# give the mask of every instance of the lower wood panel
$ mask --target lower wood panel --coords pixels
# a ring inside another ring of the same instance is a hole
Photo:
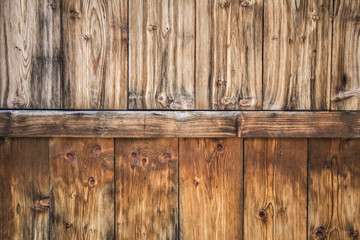
[[[179,149],[180,159],[180,227],[181,225],[180,239],[242,239],[243,226],[243,222],[242,218],[243,214],[243,168],[242,139],[231,138],[227,139],[180,139]]]
[[[309,239],[334,239],[353,240],[359,238],[360,222],[360,139],[310,139],[309,177],[309,201],[308,212],[309,230],[308,228]]]
[[[246,139],[244,146],[244,196],[244,239],[297,239],[301,240],[306,239],[307,203],[307,163],[308,143],[308,139]]]
[[[50,140],[50,146],[51,202],[51,239],[114,239],[114,139],[74,139],[58,138]]]
[[[116,239],[177,239],[179,229],[178,220],[178,139],[153,139],[143,140],[117,139],[115,144],[116,154],[115,170],[116,186]]]

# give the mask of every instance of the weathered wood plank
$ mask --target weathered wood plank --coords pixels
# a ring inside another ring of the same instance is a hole
[[[143,140],[117,139],[115,144],[116,154],[115,166],[116,190],[116,239],[177,239],[179,229],[178,220],[178,139],[155,139]]]
[[[213,0],[209,1],[196,0],[196,7],[196,109],[200,110],[209,109],[227,109],[231,110],[248,109],[261,109],[262,105],[262,42],[263,0],[243,1],[234,0],[224,1]]]
[[[127,84],[128,80],[127,71],[128,64],[127,45],[128,35],[127,12],[127,0],[116,0],[112,1],[96,0],[87,1],[85,0],[62,0],[62,48],[64,59],[62,93],[62,109],[127,109]]]
[[[306,239],[307,219],[307,163],[308,143],[307,139],[245,139],[244,150],[244,197],[244,239]]]
[[[129,87],[129,109],[193,109],[195,105],[194,86],[195,36],[195,0],[153,0],[149,1],[145,0],[133,0],[129,2],[129,15],[130,25],[129,32],[130,36],[129,49]]]
[[[59,2],[51,0],[44,0],[22,1],[2,0],[0,3],[0,64],[0,108],[6,108],[37,109],[41,108],[54,109],[60,108],[60,79],[61,69],[60,46],[60,17]]]
[[[309,180],[309,192],[308,219],[309,225],[308,233],[309,239],[358,239],[360,226],[360,168],[359,164],[360,156],[360,143],[359,139],[310,139]]]
[[[32,138],[21,138],[17,139],[1,139],[0,142],[0,200],[0,239],[49,239],[49,212],[50,200],[49,196],[50,192],[49,179],[49,140],[44,138],[40,139]]]
[[[93,137],[142,138],[183,137],[262,137],[303,137],[322,138],[326,137],[339,138],[360,138],[360,112],[254,112],[250,111],[240,112],[218,112],[214,111],[206,112],[199,111],[189,112],[184,111],[162,112],[157,111],[151,112],[113,111],[11,111],[0,110],[0,136],[5,137]]]
[[[360,29],[360,1],[344,0],[335,0],[334,13],[333,56],[332,80],[331,109],[338,110],[360,110],[360,43],[360,37],[359,33]]]
[[[51,189],[52,198],[51,205],[51,234],[50,239],[113,239],[115,231],[114,226],[114,139],[77,139],[55,138],[50,141],[50,167]]]
[[[264,98],[263,109],[270,110],[324,110],[330,108],[330,78],[332,25],[331,21],[332,9],[332,1],[328,0],[320,0],[314,1],[310,0],[298,1],[287,0],[285,1],[265,0],[264,13],[264,76],[263,80]]]
[[[242,239],[243,225],[243,157],[242,150],[243,148],[242,139],[180,139],[179,149],[180,161],[180,195],[180,239]]]

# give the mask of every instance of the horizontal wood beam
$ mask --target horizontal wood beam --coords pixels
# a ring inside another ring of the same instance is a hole
[[[0,110],[0,137],[90,137],[113,138],[149,138],[172,137],[243,137],[247,138],[258,137],[284,137],[291,138],[298,137],[321,138],[360,138],[360,112],[303,112],[257,111],[229,111],[225,112],[219,111],[56,111]]]

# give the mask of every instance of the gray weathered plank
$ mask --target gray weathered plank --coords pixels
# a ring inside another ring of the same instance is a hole
[[[213,0],[209,1],[197,0],[196,3],[196,109],[200,110],[211,109],[226,109],[230,110],[247,109],[261,109],[262,105],[262,36],[263,0],[242,1],[236,0],[223,1]]]
[[[0,108],[4,108],[11,109],[15,108],[26,109],[37,109],[41,108],[50,109],[56,109],[60,108],[60,82],[61,68],[60,45],[60,3],[52,0],[43,0],[23,1],[1,0],[0,5]]]
[[[129,5],[129,74],[129,109],[193,109],[195,104],[194,87],[195,35],[195,0],[130,0]]]
[[[264,11],[264,57],[263,61],[264,69],[263,80],[264,98],[263,109],[268,110],[324,110],[330,108],[330,80],[331,46],[332,27],[331,18],[333,1],[327,0],[306,0],[300,1],[286,0],[282,1],[272,0],[265,0]]]

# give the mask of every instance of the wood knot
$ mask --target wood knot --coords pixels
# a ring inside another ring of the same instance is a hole
[[[16,207],[16,212],[19,214],[21,210],[21,206],[19,202]]]
[[[92,38],[92,35],[90,34],[85,34],[84,37],[85,40],[88,41]]]
[[[74,10],[70,10],[70,17],[75,20],[78,19],[80,19],[81,15],[78,11]]]
[[[145,167],[148,163],[148,158],[147,157],[143,157],[141,161],[143,166]]]
[[[70,222],[66,222],[65,225],[66,229],[67,229],[71,228],[73,224]]]
[[[96,145],[93,146],[93,153],[97,155],[100,155],[102,151],[102,147],[101,146],[96,144]]]
[[[249,6],[249,1],[245,0],[243,0],[241,3],[242,8],[243,7],[245,7]]]
[[[56,1],[52,1],[54,2],[50,3],[50,6],[54,11],[57,7],[57,2]]]
[[[288,40],[289,44],[293,44],[293,40],[291,39]]]
[[[131,157],[134,158],[138,158],[139,155],[137,151],[134,151],[131,153]]]
[[[88,185],[91,189],[92,188],[94,187],[96,182],[94,177],[90,177],[88,180]]]
[[[165,161],[168,161],[172,159],[172,154],[170,153],[164,153],[163,157]]]
[[[319,227],[315,229],[314,230],[312,234],[314,239],[318,240],[322,240],[326,239],[326,236],[325,227],[321,226],[322,227]]]
[[[261,221],[265,223],[267,219],[267,214],[266,209],[260,209],[258,213],[258,217]]]
[[[73,152],[69,152],[65,154],[65,159],[70,162],[74,162],[72,161],[76,160],[76,154]]]
[[[350,227],[346,228],[347,231],[349,236],[350,237],[354,240],[360,239],[359,238],[359,234],[358,230],[354,230],[354,228]]]
[[[313,13],[312,17],[311,17],[313,21],[319,21],[320,20],[320,16],[318,14],[314,13]]]
[[[219,3],[219,6],[222,8],[226,9],[230,7],[230,3],[226,1]]]
[[[154,31],[157,30],[157,26],[152,24],[150,24],[147,29],[150,31]]]
[[[199,184],[199,181],[196,179],[195,180],[194,178],[193,183],[196,188]]]
[[[223,145],[219,143],[219,145],[218,143],[216,147],[217,151],[219,151],[220,152],[224,150],[224,146]]]

